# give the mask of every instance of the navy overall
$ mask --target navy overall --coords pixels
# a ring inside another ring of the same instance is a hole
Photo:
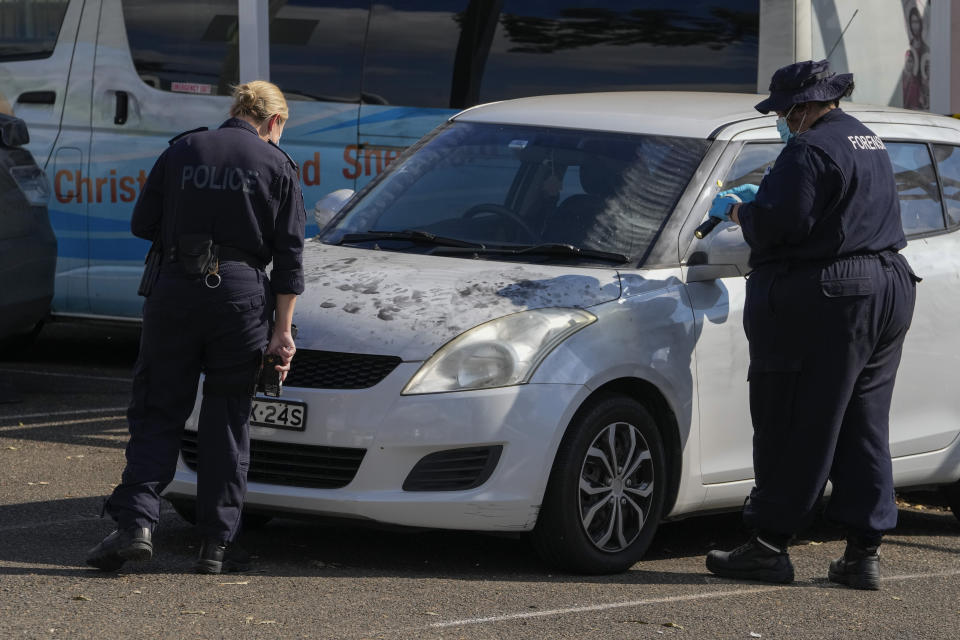
[[[812,128],[789,142],[761,184],[755,201],[739,209],[744,236],[751,248],[752,272],[748,279],[744,323],[750,351],[749,388],[754,435],[755,486],[743,514],[751,528],[783,535],[793,534],[806,524],[829,478],[833,489],[826,516],[866,539],[877,539],[897,523],[889,444],[889,409],[903,343],[913,315],[916,277],[898,250],[906,246],[893,171],[882,141],[857,120],[836,108],[819,119]]]
[[[122,480],[104,507],[121,529],[156,526],[160,513],[160,494],[174,477],[185,422],[194,407],[200,375],[205,374],[199,420],[197,522],[203,538],[227,543],[237,535],[249,466],[249,416],[261,356],[267,344],[275,294],[303,292],[302,256],[305,216],[296,165],[279,148],[260,139],[254,127],[239,119],[228,119],[218,130],[190,132],[174,139],[153,168],[135,208],[131,225],[135,235],[151,240],[161,233],[164,255],[159,277],[144,305],[140,350],[134,373],[132,400],[128,412],[130,434]],[[184,269],[182,257],[173,248],[184,234],[206,234],[222,249],[218,269],[219,285]],[[263,266],[272,261],[271,278],[267,278]]]

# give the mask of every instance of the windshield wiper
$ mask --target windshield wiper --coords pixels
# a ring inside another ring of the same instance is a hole
[[[543,244],[533,245],[522,247],[517,247],[517,254],[528,254],[570,256],[590,258],[594,258],[621,264],[629,262],[629,258],[622,254],[578,247],[574,245],[561,243],[547,243]]]
[[[485,254],[514,255],[520,256],[527,255],[541,255],[596,259],[619,264],[624,264],[631,261],[628,257],[622,254],[578,247],[570,244],[556,243],[545,243],[534,245],[501,246],[478,248],[472,252],[478,255]],[[452,249],[440,250],[434,253],[471,253],[469,249]]]
[[[364,242],[374,240],[404,240],[424,244],[430,244],[440,246],[476,249],[482,250],[486,248],[483,244],[452,238],[445,237],[419,230],[404,230],[402,231],[371,231],[345,234],[337,244],[340,245],[350,243]]]

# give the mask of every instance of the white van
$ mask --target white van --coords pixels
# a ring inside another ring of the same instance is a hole
[[[716,0],[709,5],[649,10],[650,16],[635,16],[636,2],[609,0],[582,4],[514,1],[487,3],[464,0],[71,0],[0,0],[0,93],[30,128],[30,151],[52,180],[51,221],[60,244],[53,315],[136,321],[143,301],[135,294],[148,243],[130,235],[129,220],[135,198],[156,158],[174,134],[201,126],[216,127],[227,115],[230,87],[242,80],[270,79],[290,98],[291,115],[281,145],[299,163],[308,211],[322,195],[339,188],[357,189],[395,160],[401,150],[465,106],[524,95],[626,89],[653,83],[683,88],[710,86],[742,91],[754,90],[757,67],[759,11],[740,0]],[[682,36],[682,48],[643,26],[654,19]],[[615,41],[624,28],[633,35],[623,41]],[[708,78],[701,61],[712,61]],[[313,236],[318,227],[310,223],[306,234]]]

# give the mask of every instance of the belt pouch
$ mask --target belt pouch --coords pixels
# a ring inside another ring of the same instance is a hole
[[[216,257],[216,253],[211,236],[203,234],[186,234],[178,237],[178,260],[186,274],[196,276],[207,274]]]

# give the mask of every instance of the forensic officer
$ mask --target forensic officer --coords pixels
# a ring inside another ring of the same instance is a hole
[[[879,589],[879,545],[884,532],[895,527],[897,515],[888,442],[889,408],[904,339],[912,318],[917,278],[898,251],[906,246],[892,166],[882,141],[869,129],[839,108],[839,100],[853,91],[853,74],[832,74],[827,60],[793,63],[774,72],[769,97],[755,106],[760,113],[777,112],[779,132],[786,145],[759,186],[744,185],[716,197],[709,215],[738,222],[751,249],[744,318],[750,353],[749,388],[756,484],[744,509],[744,521],[756,534],[732,552],[710,551],[706,568],[720,576],[783,583],[792,582],[795,573],[786,548],[790,537],[807,523],[828,479],[834,486],[826,516],[846,527],[846,553],[829,565],[829,580],[861,589]]]
[[[86,563],[103,570],[118,570],[125,561],[152,558],[152,533],[160,514],[160,494],[174,476],[185,421],[192,409],[201,371],[205,376],[199,423],[197,522],[202,541],[196,571],[206,573],[244,569],[249,558],[232,543],[239,527],[249,464],[248,418],[263,351],[280,356],[279,375],[285,377],[295,350],[291,323],[296,297],[303,289],[302,253],[304,240],[305,214],[296,164],[277,146],[289,111],[282,92],[272,83],[256,81],[235,87],[229,118],[215,131],[200,129],[175,137],[153,166],[131,218],[132,233],[160,245],[159,273],[155,282],[142,282],[142,290],[152,288],[144,304],[141,342],[128,414],[130,437],[122,479],[104,506],[118,527],[90,552]],[[273,262],[269,280],[263,270]]]

